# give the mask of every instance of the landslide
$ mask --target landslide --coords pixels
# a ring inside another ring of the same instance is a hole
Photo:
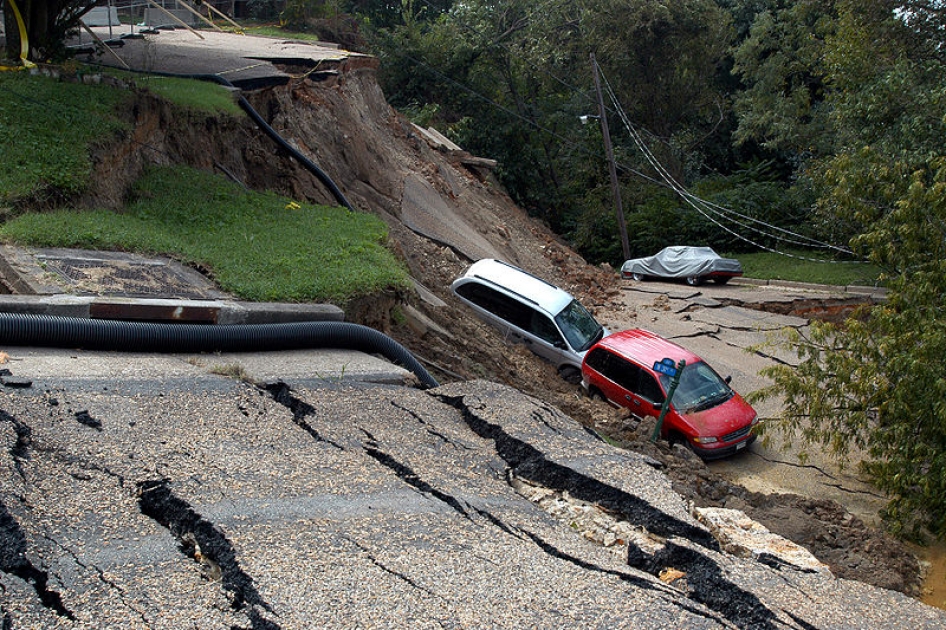
[[[625,413],[584,397],[577,386],[565,383],[553,369],[520,346],[506,345],[498,334],[475,319],[449,292],[449,283],[477,257],[499,256],[542,276],[572,293],[603,321],[624,308],[615,271],[606,266],[591,266],[546,226],[518,208],[483,164],[432,139],[389,106],[376,80],[376,60],[350,58],[327,73],[244,94],[270,126],[329,174],[356,209],[378,215],[389,226],[390,246],[403,260],[415,281],[416,291],[369,296],[344,305],[348,319],[383,330],[411,350],[442,381],[483,377],[504,383],[555,405],[585,425],[621,445],[646,452],[660,462],[682,494],[697,505],[739,508],[772,530],[810,549],[838,575],[913,594],[921,581],[916,558],[897,541],[865,525],[836,504],[790,495],[765,496],[751,493],[718,477],[685,449],[649,443],[650,430]],[[250,120],[182,114],[163,101],[142,92],[131,111],[133,133],[97,152],[95,185],[86,203],[120,208],[128,188],[148,164],[182,163],[223,173],[253,189],[265,189],[316,203],[339,205],[318,180],[262,134]]]

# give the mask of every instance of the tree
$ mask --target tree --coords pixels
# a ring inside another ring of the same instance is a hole
[[[404,0],[401,23],[371,32],[371,40],[382,63],[383,88],[394,106],[415,111],[438,111],[434,124],[467,150],[499,160],[498,177],[517,202],[563,235],[576,237],[581,223],[596,221],[598,205],[611,206],[607,171],[598,125],[580,125],[578,117],[597,114],[589,53],[594,52],[631,120],[652,132],[656,151],[680,179],[705,173],[703,150],[728,157],[731,106],[723,88],[732,33],[729,17],[713,0],[690,0],[669,3],[652,0],[551,0],[538,5],[532,0],[471,0],[450,5]],[[632,167],[621,171],[628,198],[646,200],[650,184],[638,180],[634,172],[650,168],[615,116],[613,137],[618,160]],[[612,249],[589,244],[596,257]]]
[[[762,394],[784,397],[784,415],[775,428],[828,448],[843,460],[858,452],[862,469],[891,498],[883,514],[894,532],[918,537],[924,529],[939,538],[946,538],[946,337],[946,53],[941,45],[942,13],[938,3],[881,1],[867,5],[855,0],[835,0],[836,19],[824,40],[823,77],[834,151],[812,162],[809,172],[819,194],[818,210],[825,219],[844,222],[856,232],[850,243],[856,251],[887,270],[889,300],[840,325],[814,324],[809,335],[788,335],[802,362],[795,368],[780,366],[767,371],[774,384]]]
[[[5,31],[7,39],[7,57],[12,58],[19,58],[21,46],[20,26],[13,10],[14,1],[22,20],[29,47],[29,59],[33,61],[61,60],[66,54],[65,42],[69,33],[79,25],[80,18],[97,4],[96,0],[51,0],[47,1],[33,0],[6,0],[4,4]]]
[[[743,78],[746,88],[736,95],[736,108],[739,114],[739,127],[736,134],[737,141],[755,138],[771,149],[786,149],[801,154],[823,154],[832,148],[826,144],[831,138],[825,98],[825,75],[827,71],[822,62],[827,39],[835,27],[834,0],[779,0],[759,12],[753,20],[748,35],[735,52],[734,72]]]

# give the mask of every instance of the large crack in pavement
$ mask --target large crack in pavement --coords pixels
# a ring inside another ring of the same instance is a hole
[[[293,415],[293,422],[318,442],[324,442],[341,450],[345,450],[343,446],[324,437],[305,420],[309,416],[314,415],[315,410],[312,406],[293,395],[289,385],[281,381],[277,381],[260,387],[271,395],[274,401],[286,407]]]
[[[18,577],[32,586],[43,606],[60,616],[75,621],[75,615],[64,605],[60,594],[49,588],[49,572],[37,568],[27,557],[28,548],[25,533],[0,497],[0,571]],[[4,410],[0,410],[0,421],[12,424],[16,438],[9,451],[14,463],[14,467],[20,477],[26,480],[23,462],[30,459],[29,451],[32,444],[32,428]]]
[[[167,479],[138,482],[139,506],[142,513],[166,528],[178,539],[182,553],[200,564],[204,577],[212,581],[220,580],[223,589],[231,596],[231,607],[234,611],[243,612],[249,619],[254,630],[278,630],[280,626],[266,618],[260,609],[273,614],[273,609],[256,590],[252,577],[245,573],[238,563],[235,549],[221,530],[194,510],[186,501],[174,495]]]
[[[687,573],[687,587],[685,596],[719,614],[739,628],[767,629],[782,625],[778,617],[753,594],[739,587],[724,577],[724,570],[710,556],[690,547],[672,542],[671,537],[685,540],[710,552],[720,552],[719,544],[708,531],[669,515],[637,497],[550,460],[534,446],[510,435],[499,426],[479,416],[476,410],[467,403],[466,397],[440,394],[438,399],[458,410],[466,423],[474,433],[492,442],[497,453],[509,466],[511,474],[532,484],[569,494],[579,500],[594,504],[619,518],[668,540],[653,554],[629,543],[627,565],[658,577],[670,566]]]
[[[464,396],[439,395],[440,400],[461,412],[463,419],[475,434],[492,442],[498,454],[516,476],[543,487],[566,490],[576,498],[593,502],[614,513],[621,514],[626,520],[637,523],[645,523],[649,531],[661,537],[680,536],[717,552],[719,545],[709,532],[656,509],[643,500],[604,483],[549,460],[534,446],[511,436],[499,426],[481,418],[465,402]]]
[[[659,592],[690,613],[730,623],[740,628],[767,629],[785,624],[753,594],[739,587],[724,577],[724,571],[716,561],[696,548],[719,553],[719,544],[709,531],[665,513],[638,497],[550,460],[535,447],[506,433],[501,427],[482,418],[466,403],[465,396],[433,395],[443,403],[459,411],[466,425],[479,437],[489,440],[509,469],[508,482],[515,488],[514,479],[560,492],[595,505],[603,511],[651,534],[666,539],[652,552],[628,540],[626,565],[661,579],[670,566],[685,573],[685,588],[672,587],[660,588],[661,582],[654,582],[626,573],[609,570],[564,552],[534,533],[511,527],[493,514],[472,507],[424,479],[411,467],[383,450],[376,437],[366,429],[359,428],[366,438],[363,449],[366,454],[416,490],[445,504],[466,520],[472,521],[475,513],[508,534],[520,539],[524,536],[546,553],[587,570],[612,574],[635,587]],[[316,441],[328,441],[309,425],[302,426],[299,419],[315,414],[314,408],[292,395],[288,384],[266,387],[276,401],[293,411],[295,421]],[[562,432],[544,416],[550,409],[536,408],[530,414],[534,421],[556,434]],[[429,431],[431,427],[417,414],[398,405]],[[397,573],[398,577],[419,588],[408,576]],[[697,548],[673,542],[672,538],[687,541]],[[363,552],[370,554],[370,550],[353,540]],[[438,430],[437,437],[452,442]]]
[[[694,549],[668,541],[651,555],[635,545],[629,545],[627,561],[629,565],[659,577],[669,567],[685,572],[686,588],[690,598],[719,613],[738,627],[755,629],[772,628],[782,624],[774,613],[765,606],[755,595],[738,587],[724,577],[723,570],[716,561]]]
[[[491,512],[470,506],[465,506],[505,533],[520,540],[527,539],[551,556],[575,565],[584,570],[611,575],[635,587],[655,592],[662,596],[673,600],[673,604],[679,606],[692,614],[722,622],[722,618],[709,614],[705,610],[681,604],[678,591],[671,589],[661,589],[658,583],[652,582],[628,573],[607,569],[562,551],[543,539],[536,533],[512,527]],[[428,482],[424,480],[411,468],[380,449],[375,437],[365,430],[361,429],[369,440],[364,452],[393,472],[396,476],[424,494],[432,496],[448,505],[467,520],[474,521],[459,499],[434,487]],[[370,549],[349,538],[351,542],[364,552],[375,565],[418,589],[433,595],[429,590],[417,584],[407,576],[387,567],[371,554]]]
[[[49,588],[49,577],[48,573],[35,567],[27,556],[28,547],[25,535],[19,524],[7,508],[4,502],[0,498],[0,571],[20,578],[32,587],[43,605],[57,615],[75,621],[75,616],[64,604],[60,594]]]
[[[65,607],[59,594],[48,588],[49,577],[47,573],[36,568],[26,558],[26,545],[25,536],[14,518],[0,499],[0,565],[0,571],[16,575],[32,585],[43,605],[59,615],[74,620],[72,613]],[[77,481],[88,482],[94,480],[90,472],[100,473],[116,482],[120,488],[125,488],[125,480],[123,476],[108,469],[57,449],[44,449],[58,463],[63,465],[65,473]],[[45,540],[72,559],[76,566],[95,575],[99,581],[115,592],[124,605],[137,614],[143,622],[147,623],[144,613],[129,601],[126,592],[99,567],[93,564],[86,564],[75,551],[47,533],[39,533]],[[14,427],[16,441],[10,451],[19,475],[26,481],[25,472],[22,468],[22,462],[29,460],[33,445],[31,428],[0,409],[0,421],[10,422]],[[92,428],[99,429],[99,427],[88,425]]]
[[[562,551],[533,532],[509,525],[489,511],[470,505],[439,489],[421,477],[413,468],[382,449],[376,437],[363,427],[358,427],[366,439],[362,451],[421,494],[432,497],[448,506],[467,521],[474,522],[473,514],[482,518],[501,531],[519,540],[528,540],[550,556],[570,563],[584,570],[611,575],[632,586],[654,592],[689,613],[723,623],[725,619],[703,608],[687,605],[678,590],[628,573],[607,569]],[[599,496],[622,494],[616,489],[605,490],[606,486],[547,460],[538,451],[523,443],[518,443],[512,449],[518,456],[504,459],[511,468],[527,469],[535,465],[530,474],[535,478],[546,478],[539,471],[547,468],[555,470],[551,478],[567,477],[572,483],[564,481],[563,485],[576,488],[580,485],[589,485],[588,492]],[[662,512],[650,509],[650,517],[661,516],[665,522],[657,529],[667,535],[685,532],[692,538],[698,538],[704,546],[716,547],[715,540],[705,531],[677,520]],[[380,569],[431,596],[435,594],[406,575],[387,566],[373,554],[370,548],[350,537],[345,537]],[[282,384],[269,390],[277,401],[295,411],[305,408],[305,415],[315,414],[313,408],[291,394],[289,385]],[[450,444],[455,444],[454,440],[433,429],[420,415],[396,403],[391,404],[414,418],[429,433]],[[560,429],[549,422],[542,412],[553,413],[549,407],[539,407],[532,412],[532,418],[554,433],[561,434]],[[494,435],[492,431],[482,429],[485,423],[474,428],[470,414],[464,413],[465,422],[481,437]],[[606,502],[613,506],[640,502],[636,497],[624,495],[619,499],[613,496]],[[500,444],[508,448],[513,440],[506,435],[506,439],[492,440],[500,451]],[[439,397],[453,408],[464,409],[455,399]],[[325,441],[314,429],[306,431],[317,441]],[[518,466],[511,466],[508,459],[515,459]],[[506,479],[515,488],[510,476]],[[589,432],[594,438],[600,439],[595,433]],[[579,484],[573,483],[579,478],[583,481]]]
[[[655,591],[664,596],[670,595],[673,604],[694,615],[712,620],[723,624],[726,619],[716,615],[708,614],[706,610],[694,606],[690,606],[681,601],[679,590],[668,588],[663,591],[658,591],[658,583],[645,580],[631,574],[604,568],[562,551],[532,532],[523,532],[532,542],[546,553],[561,560],[568,562],[585,570],[611,575],[632,586],[650,591]]]
[[[452,496],[437,489],[423,479],[407,465],[399,461],[379,448],[376,438],[365,429],[361,429],[368,441],[364,447],[365,453],[379,463],[390,470],[399,478],[420,492],[431,496],[451,507],[454,511],[471,521],[470,515],[459,500]]]
[[[32,431],[30,427],[5,411],[0,409],[0,422],[6,422],[12,425],[16,438],[14,444],[9,450],[14,462],[14,467],[21,478],[25,479],[25,473],[23,469],[23,462],[29,460],[29,449],[32,443]]]
[[[787,300],[749,301],[731,297],[723,297],[713,298],[723,306],[735,306],[768,313],[833,322],[840,322],[856,314],[860,310],[877,304],[879,300],[869,295],[860,296],[828,298],[798,298]]]

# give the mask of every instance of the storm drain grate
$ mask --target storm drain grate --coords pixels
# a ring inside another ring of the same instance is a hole
[[[45,258],[46,271],[55,273],[71,284],[77,291],[109,295],[178,297],[192,299],[208,298],[208,294],[181,277],[166,265],[157,263],[139,263],[128,261],[111,261]]]

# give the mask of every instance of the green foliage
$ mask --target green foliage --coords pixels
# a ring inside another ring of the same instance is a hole
[[[497,176],[516,201],[562,234],[584,232],[578,246],[590,260],[600,260],[613,246],[594,242],[593,233],[599,226],[577,226],[582,220],[612,206],[598,191],[608,180],[598,125],[579,125],[579,116],[597,113],[589,52],[593,51],[633,121],[658,133],[657,150],[676,175],[701,173],[703,154],[732,155],[715,134],[728,114],[722,79],[732,34],[728,14],[710,0],[668,4],[651,0],[595,0],[590,3],[559,0],[544,3],[539,11],[530,0],[510,0],[500,3],[475,0],[443,7],[408,1],[401,3],[399,21],[388,15],[383,28],[377,22],[366,33],[373,50],[381,57],[382,83],[389,100],[398,108],[419,111],[435,103],[438,116],[430,122],[469,152],[498,160]],[[615,118],[613,136],[617,156],[632,167],[622,170],[623,185],[633,188],[639,184],[631,170],[650,170],[628,135]]]
[[[917,537],[924,531],[946,539],[946,371],[941,360],[946,352],[946,126],[943,115],[946,104],[946,51],[942,46],[942,18],[923,2],[862,2],[835,0],[836,20],[824,42],[824,105],[830,110],[832,151],[811,162],[809,174],[819,196],[818,209],[823,223],[839,222],[853,235],[852,247],[885,271],[889,294],[887,303],[841,326],[815,325],[807,338],[793,332],[789,338],[801,361],[798,367],[779,366],[768,371],[775,384],[763,394],[783,397],[785,413],[779,428],[810,443],[826,446],[842,458],[855,454],[863,470],[891,498],[884,514],[894,532]]]
[[[247,16],[252,19],[257,20],[273,20],[279,17],[279,4],[278,0],[247,0],[246,5]]]
[[[292,204],[288,200],[269,193],[247,193],[243,188],[219,177],[182,167],[155,169],[136,185],[136,200],[121,214],[108,211],[63,211],[26,214],[1,226],[0,233],[4,239],[34,246],[129,250],[168,254],[186,262],[208,268],[222,289],[251,301],[342,301],[382,289],[407,286],[407,272],[384,245],[387,233],[383,222],[373,215],[351,212],[346,209]]]
[[[830,151],[829,109],[825,106],[826,76],[827,70],[822,63],[828,38],[837,25],[833,8],[834,0],[801,0],[796,2],[773,2],[770,8],[761,12],[754,18],[748,36],[736,50],[733,71],[745,81],[747,87],[736,95],[736,106],[740,115],[736,141],[758,139],[770,148],[787,148],[800,152],[824,153]]]
[[[776,429],[791,437],[798,436],[808,443],[823,445],[845,462],[852,454],[877,487],[892,497],[884,513],[893,533],[920,538],[924,529],[939,538],[946,537],[946,432],[946,387],[942,359],[946,350],[946,321],[941,310],[946,292],[946,264],[941,261],[927,269],[895,283],[889,304],[874,308],[863,320],[850,320],[841,328],[827,324],[814,324],[807,338],[796,330],[788,334],[788,341],[802,361],[796,369],[783,364],[769,369],[763,374],[774,380],[771,388],[756,393],[760,397],[779,395],[784,401],[784,412]]]
[[[306,30],[310,21],[319,18],[326,17],[333,9],[337,9],[337,3],[324,0],[286,0],[284,7],[280,15],[281,26],[296,30]]]
[[[61,62],[71,55],[65,44],[69,34],[78,30],[80,17],[97,4],[97,0],[20,0],[17,4],[26,32],[30,60],[40,62]],[[21,39],[19,25],[12,10],[4,10],[7,59],[18,59],[21,49]]]
[[[91,173],[90,150],[96,142],[108,140],[125,128],[116,115],[116,110],[129,101],[129,93],[112,87],[59,81],[41,76],[33,76],[23,73],[0,73],[0,130],[4,139],[0,146],[0,162],[5,166],[0,172],[0,204],[25,199],[37,199],[49,194],[65,196],[81,193],[89,186]]]

